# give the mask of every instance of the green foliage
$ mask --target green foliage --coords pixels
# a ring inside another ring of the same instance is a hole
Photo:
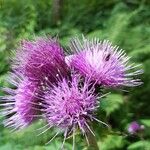
[[[7,73],[9,71],[11,51],[15,50],[20,41],[25,38],[32,38],[35,36],[42,36],[49,35],[53,36],[58,35],[60,39],[61,44],[66,48],[71,37],[74,36],[84,34],[90,38],[97,37],[101,39],[106,39],[111,40],[114,45],[117,44],[127,52],[135,63],[141,63],[145,73],[142,76],[143,85],[133,89],[126,89],[132,92],[121,92],[113,94],[109,94],[106,98],[101,99],[100,107],[97,115],[100,119],[106,121],[111,126],[111,130],[114,131],[114,136],[108,130],[97,124],[94,124],[94,128],[99,145],[102,150],[120,150],[124,149],[133,150],[148,150],[150,146],[149,144],[150,136],[150,123],[149,119],[150,113],[150,101],[149,103],[150,92],[150,25],[149,17],[150,18],[150,4],[148,0],[135,0],[131,1],[111,0],[82,0],[78,1],[74,0],[64,0],[62,8],[60,23],[54,25],[52,22],[52,17],[53,13],[52,11],[53,1],[51,0],[5,0],[0,0],[0,77],[0,87],[7,86],[9,85],[6,81]],[[0,125],[0,150],[39,150],[58,149],[61,145],[64,136],[56,138],[50,145],[45,146],[45,143],[54,135],[54,131],[52,130],[38,137],[35,129],[44,125],[40,121],[27,129],[16,133],[11,134],[9,130]],[[127,132],[127,127],[130,122],[136,120],[146,127],[142,132],[137,135],[130,137]],[[76,142],[76,149],[82,149],[86,147],[86,144],[80,135],[77,135]],[[71,150],[72,139],[67,139],[65,146],[67,150]],[[115,132],[125,134],[128,136],[125,137],[121,135],[115,134]],[[1,123],[3,118],[0,118]]]
[[[123,99],[122,95],[116,94],[111,94],[107,96],[108,97],[102,100],[101,101],[101,106],[100,104],[101,109],[105,111],[107,115],[109,115],[115,111],[120,108],[123,103]]]
[[[150,119],[143,119],[141,120],[140,120],[145,126],[150,127]]]
[[[122,136],[114,135],[109,135],[105,138],[104,139],[104,140],[100,142],[100,146],[102,150],[110,150],[114,149],[117,150],[123,148],[123,147],[125,144],[124,138]]]
[[[128,147],[128,150],[149,150],[150,146],[150,142],[148,141],[139,141],[137,142],[136,142],[132,144]]]

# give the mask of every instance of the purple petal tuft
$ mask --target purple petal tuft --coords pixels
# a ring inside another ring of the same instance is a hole
[[[73,75],[71,81],[66,79],[61,80],[63,81],[58,81],[58,85],[51,88],[45,93],[45,103],[47,104],[43,104],[45,108],[45,112],[46,118],[50,126],[57,127],[64,130],[68,130],[67,129],[71,132],[75,129],[79,127],[83,133],[85,133],[87,128],[89,128],[88,123],[93,120],[94,113],[97,109],[98,105],[98,102],[94,93],[95,89],[93,84],[92,86],[87,78],[83,81],[82,81],[80,76],[76,75]]]
[[[39,82],[42,84],[46,81],[52,82],[52,83],[56,81],[56,78],[62,76],[62,77],[67,76],[68,72],[68,70],[67,66],[65,62],[65,57],[63,53],[63,50],[59,44],[55,39],[47,38],[38,38],[33,41],[23,41],[20,48],[17,52],[16,57],[14,60],[13,68],[18,71],[22,73],[26,76],[32,81]]]
[[[8,88],[3,88],[3,91],[8,94],[0,97],[0,101],[3,102],[0,104],[3,108],[4,107],[1,111],[1,115],[5,116],[6,118],[4,122],[5,126],[7,126],[14,129],[20,129],[25,127],[32,123],[33,120],[35,120],[35,116],[38,115],[39,110],[38,105],[38,100],[35,96],[37,93],[37,86],[32,83],[29,81],[24,77],[19,76],[15,74],[12,74],[9,79],[9,81],[12,85],[16,87],[16,89]]]
[[[98,84],[109,87],[130,86],[137,86],[141,84],[141,83],[140,79],[135,79],[135,76],[142,73],[144,71],[138,69],[134,71],[133,70],[140,66],[139,65],[129,64],[129,59],[130,59],[123,50],[117,50],[120,49],[116,46],[112,46],[112,44],[108,41],[103,41],[103,42],[98,39],[92,39],[91,41],[83,37],[83,41],[81,43],[78,38],[72,40],[71,43],[71,47],[70,47],[74,53],[72,58],[71,56],[71,58],[67,60],[67,64],[71,64],[69,65],[76,70],[81,74],[84,76],[91,77],[92,80],[97,82]]]

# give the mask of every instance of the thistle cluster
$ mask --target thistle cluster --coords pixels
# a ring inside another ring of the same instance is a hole
[[[4,125],[13,129],[14,130],[18,130],[26,127],[38,119],[43,119],[48,123],[43,127],[43,131],[41,134],[52,128],[57,128],[58,132],[54,136],[48,143],[58,135],[58,134],[63,132],[64,136],[64,140],[62,146],[62,148],[67,137],[73,134],[79,129],[87,139],[87,132],[94,133],[90,126],[92,121],[96,121],[105,125],[107,125],[96,117],[96,112],[99,107],[99,102],[103,94],[98,92],[97,88],[118,88],[126,86],[131,87],[140,85],[141,83],[140,79],[137,79],[136,76],[142,73],[142,70],[138,69],[139,65],[130,64],[129,59],[130,59],[123,50],[119,50],[119,47],[113,45],[108,41],[101,41],[95,38],[91,40],[83,37],[81,41],[77,37],[71,40],[69,48],[70,53],[66,54],[62,47],[59,43],[57,39],[51,38],[36,38],[32,41],[25,40],[21,42],[20,46],[16,52],[16,55],[12,62],[12,70],[8,78],[8,82],[12,85],[9,87],[2,88],[3,92],[8,93],[5,95],[0,97],[0,106],[2,107],[1,111],[1,115],[5,116]]]

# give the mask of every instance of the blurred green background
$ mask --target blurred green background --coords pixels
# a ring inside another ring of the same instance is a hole
[[[142,63],[142,68],[144,69],[144,73],[141,78],[144,83],[141,87],[126,89],[131,92],[115,91],[102,101],[101,99],[101,105],[98,112],[98,118],[110,124],[112,130],[109,130],[103,126],[95,123],[93,125],[96,135],[97,141],[102,150],[150,150],[150,1],[148,0],[78,0],[0,0],[0,87],[7,86],[5,79],[9,70],[11,53],[18,45],[19,41],[25,38],[32,38],[35,36],[42,36],[49,35],[53,36],[58,35],[62,45],[66,48],[71,37],[83,34],[90,38],[95,37],[102,39],[107,39],[118,45],[128,53],[132,57],[132,61],[136,63]],[[29,128],[19,132],[12,133],[1,124],[0,125],[0,150],[55,150],[59,148],[63,140],[62,135],[57,137],[50,145],[44,145],[52,136],[55,133],[51,130],[41,136],[37,136],[38,132],[35,128],[42,127],[43,123],[41,122],[37,122]],[[136,121],[140,124],[145,126],[145,129],[135,135],[129,135],[127,131],[128,126],[132,121]],[[80,134],[76,136],[76,150],[86,150],[86,143],[84,138]],[[66,150],[71,150],[72,139],[68,139],[66,142]],[[3,118],[1,116],[0,121],[2,122]]]

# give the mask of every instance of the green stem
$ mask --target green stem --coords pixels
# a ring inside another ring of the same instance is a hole
[[[88,148],[87,150],[100,150],[97,144],[97,142],[95,136],[89,131],[87,131],[87,135],[88,141],[89,142],[88,145],[89,143]]]

